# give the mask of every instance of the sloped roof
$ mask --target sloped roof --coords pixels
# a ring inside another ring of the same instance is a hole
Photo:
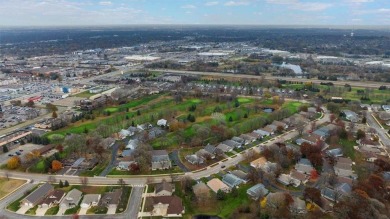
[[[51,191],[55,188],[51,185],[52,184],[46,183],[42,185],[37,189],[31,193],[26,197],[24,199],[29,202],[31,203],[35,203],[37,202],[45,196]]]
[[[170,183],[164,181],[164,182],[156,184],[155,188],[156,192],[157,193],[158,193],[162,191],[167,191],[172,193],[173,191],[173,185]]]
[[[153,205],[161,203],[162,204],[168,204],[168,207],[167,214],[176,214],[176,215],[180,214],[184,211],[184,207],[180,198],[176,196],[159,196],[157,197],[152,197],[150,198],[152,202]]]
[[[243,183],[243,180],[242,180],[236,176],[232,174],[229,173],[229,174],[224,175],[222,181],[230,187],[234,187],[238,185]]]
[[[253,197],[256,197],[257,198],[261,196],[261,195],[265,195],[264,196],[268,194],[269,192],[269,190],[264,187],[266,186],[262,185],[264,184],[258,183],[247,190],[247,194]]]

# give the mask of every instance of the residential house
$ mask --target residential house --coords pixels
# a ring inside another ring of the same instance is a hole
[[[272,125],[275,125],[276,127],[281,126],[279,127],[283,127],[283,129],[288,129],[289,126],[287,126],[289,125],[283,122],[277,121],[276,120],[272,122]]]
[[[249,180],[249,174],[244,172],[245,171],[239,170],[234,170],[230,173],[241,179],[245,183],[249,182],[250,178]]]
[[[339,157],[337,160],[336,166],[335,164],[334,166],[334,170],[336,175],[341,176],[353,178],[356,178],[356,174],[354,174],[352,167],[353,162],[352,161],[350,158]]]
[[[291,169],[290,176],[293,180],[296,180],[303,184],[306,184],[308,180],[308,176],[300,172],[297,172],[299,171],[293,169],[292,171]]]
[[[149,210],[151,211],[149,211],[152,216],[171,217],[182,217],[182,216],[185,212],[185,210],[182,201],[179,197],[175,196],[159,196],[157,197],[150,197],[146,198],[145,205],[145,209]]]
[[[62,190],[54,190],[51,192],[40,202],[39,207],[42,208],[50,208],[54,206],[55,205],[59,204],[63,198],[65,194],[66,193]]]
[[[262,133],[267,133],[269,134],[265,136],[268,136],[273,135],[276,130],[276,127],[274,130],[273,126],[268,125],[268,126],[265,127],[257,130],[262,131],[264,132]],[[260,133],[262,134],[261,131]]]
[[[225,174],[222,179],[222,182],[229,186],[231,188],[235,187],[245,182],[238,177],[232,174],[228,173],[229,174]]]
[[[157,126],[159,126],[162,127],[160,126],[166,127],[168,125],[168,121],[164,119],[161,119],[157,121]]]
[[[359,122],[359,118],[357,114],[354,112],[350,110],[344,110],[341,112],[345,115],[346,119],[350,121],[355,123],[358,122]]]
[[[314,134],[309,135],[305,135],[302,137],[297,139],[296,142],[298,145],[302,145],[302,143],[306,142],[312,145],[315,145],[320,138],[321,140],[321,137],[313,133]]]
[[[390,112],[390,105],[382,105],[383,110],[387,112]]]
[[[308,159],[304,158],[303,158],[301,159],[300,159],[298,163],[295,165],[295,169],[299,172],[304,173],[302,174],[307,174],[307,175],[311,174],[312,170],[314,170],[314,169],[311,163]]]
[[[129,171],[130,169],[131,164],[135,163],[135,161],[120,161],[118,164],[117,169],[121,170],[125,170]]]
[[[204,149],[205,150],[209,153],[215,155],[217,151],[216,152],[217,148],[216,147],[210,144],[207,144]]]
[[[218,149],[225,153],[228,152],[234,151],[233,150],[234,148],[227,145],[223,143],[221,143],[217,146],[217,150]]]
[[[262,140],[264,136],[267,136],[261,133],[263,133],[263,132],[259,130],[256,130],[250,133],[247,133],[246,135],[252,138],[255,138],[255,140]]]
[[[350,194],[352,190],[352,187],[347,183],[340,183],[334,188],[332,188],[326,187],[321,190],[321,195],[325,198],[329,200],[334,202],[338,202],[343,196],[346,196]]]
[[[242,134],[239,136],[240,138],[245,140],[245,143],[246,145],[251,143],[255,141],[256,141],[257,137],[254,137],[250,135],[246,134]]]
[[[165,181],[161,182],[163,183],[159,183],[155,185],[155,192],[154,190],[155,196],[171,196],[175,190],[175,189],[174,185]]]
[[[260,183],[259,183],[254,186],[253,186],[247,190],[247,193],[253,200],[257,200],[268,195],[269,191],[270,190],[266,189],[264,185]]]
[[[27,206],[33,207],[39,203],[44,200],[44,198],[52,192],[54,191],[54,187],[48,183],[45,183],[31,193],[23,199],[22,198],[21,204]]]
[[[269,193],[266,197],[266,204],[268,208],[273,209],[279,209],[280,205],[281,202],[282,204],[285,200],[285,193],[283,192],[276,192],[274,193]]]
[[[127,149],[125,150],[134,150],[138,147],[140,142],[138,141],[140,140],[134,139],[130,139],[128,142],[128,143],[125,148]]]
[[[241,146],[246,145],[250,142],[248,142],[247,144],[245,140],[239,137],[233,137],[231,140],[236,142],[240,144]]]
[[[205,161],[205,159],[203,157],[199,156],[196,154],[193,154],[185,156],[185,159],[190,163],[194,165],[199,165],[204,163]]]
[[[199,198],[210,197],[210,189],[204,182],[200,182],[198,183],[192,187],[193,189],[193,191],[196,197],[199,199]]]
[[[217,178],[215,178],[211,179],[211,180],[207,182],[207,186],[213,191],[216,193],[217,193],[219,189],[220,190],[227,193],[231,191],[230,187],[228,186],[219,179]]]
[[[264,129],[258,129],[253,132],[255,133],[261,136],[262,137],[258,137],[258,139],[262,139],[265,135],[266,137],[271,135],[272,133],[268,131],[267,131]]]
[[[100,194],[87,194],[85,195],[84,195],[83,199],[80,205],[81,208],[89,208],[95,206],[97,206],[99,203],[101,196]]]
[[[115,139],[110,137],[103,139],[101,143],[102,146],[106,149],[108,149],[112,147],[115,143]]]
[[[200,149],[197,153],[196,151],[196,155],[203,158],[205,160],[214,159],[215,157],[215,155],[211,153],[210,153],[204,149]]]
[[[172,166],[169,156],[166,150],[154,150],[151,152],[152,158],[152,170],[163,169],[170,169]]]
[[[60,207],[63,208],[67,209],[72,208],[78,205],[82,197],[82,192],[77,189],[72,189],[71,191],[67,193],[64,199],[63,198],[60,204]]]
[[[115,189],[111,192],[104,193],[101,199],[100,200],[98,205],[103,207],[112,208],[116,209],[119,203],[123,192],[121,188],[117,189]]]
[[[278,178],[277,177],[277,181],[285,186],[294,185],[292,186],[296,187],[300,186],[301,183],[302,182],[298,180],[291,177],[290,175],[286,174],[280,174]]]
[[[267,161],[264,165],[260,167],[265,173],[275,173],[273,172],[277,169],[277,165],[278,164],[274,163]]]
[[[293,197],[293,202],[289,207],[290,212],[294,214],[303,214],[307,213],[306,206],[306,202],[301,199],[297,197]]]
[[[118,133],[119,138],[121,139],[125,139],[125,138],[133,135],[131,135],[132,133],[130,131],[123,129]]]
[[[144,123],[146,124],[137,125],[137,129],[140,131],[144,131],[149,129],[153,127],[153,125],[149,123]]]
[[[224,144],[234,149],[235,148],[240,148],[242,145],[239,143],[232,140],[226,140],[222,142]]]
[[[252,166],[254,168],[261,168],[267,161],[268,160],[264,157],[261,157],[257,159],[251,162],[250,161],[250,166]]]
[[[324,140],[330,136],[332,131],[337,128],[337,126],[333,124],[329,124],[325,126],[324,126],[320,128],[319,128],[312,133],[315,134],[320,137],[321,140]]]
[[[339,157],[343,156],[343,152],[341,148],[334,148],[336,149],[331,149],[326,151],[326,155],[332,157]]]

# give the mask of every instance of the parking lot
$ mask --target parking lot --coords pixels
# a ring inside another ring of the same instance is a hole
[[[16,152],[20,152],[19,158],[20,156],[22,163],[24,159],[24,155],[29,153],[34,150],[37,149],[41,148],[43,146],[32,144],[26,144],[24,145],[20,145],[6,153],[2,154],[0,154],[0,164],[6,164],[9,158],[10,158],[9,154],[13,154],[14,156],[19,156],[15,154]],[[24,151],[19,151],[22,150]]]

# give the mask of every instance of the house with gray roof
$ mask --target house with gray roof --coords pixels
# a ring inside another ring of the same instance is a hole
[[[256,141],[257,138],[253,136],[246,134],[242,134],[239,136],[240,138],[245,140],[245,143],[246,145],[255,141]]]
[[[214,159],[215,157],[215,155],[211,153],[210,153],[204,149],[200,149],[200,150],[196,152],[196,155],[205,159],[206,160],[210,159]]]
[[[334,157],[341,157],[343,156],[343,152],[341,148],[334,148],[336,149],[331,149],[326,151],[326,155]]]
[[[82,192],[77,189],[71,189],[73,190],[69,191],[61,202],[60,205],[61,208],[63,208],[67,209],[72,208],[78,205],[82,197]]]
[[[311,171],[314,170],[314,169],[311,163],[308,159],[304,158],[300,159],[299,162],[295,165],[295,169],[299,172],[304,173],[302,174],[307,174],[307,175],[311,174]]]
[[[262,136],[262,137],[265,136],[270,136],[271,134],[271,132],[269,132],[263,129],[258,129],[253,132]]]
[[[166,150],[154,150],[151,152],[152,158],[152,170],[163,169],[170,169],[172,166],[169,156]]]
[[[98,205],[101,198],[101,195],[99,194],[88,194],[84,195],[83,199],[80,205],[81,208],[89,208],[93,206],[97,206]]]
[[[341,112],[345,115],[346,119],[352,122],[358,122],[359,120],[359,119],[358,115],[354,112],[350,110],[344,110]]]
[[[223,143],[221,143],[217,146],[217,150],[218,149],[225,153],[225,152],[229,152],[233,151],[234,148],[227,145]]]
[[[250,178],[249,180],[249,174],[244,172],[245,171],[239,170],[235,170],[231,171],[231,175],[232,174],[236,176],[242,180],[245,182],[243,183],[245,183],[249,182]]]
[[[104,193],[101,199],[100,200],[98,205],[104,207],[110,208],[114,208],[116,209],[120,201],[122,194],[122,188],[118,188],[120,189],[114,189],[113,191]]]
[[[50,184],[49,183],[45,183],[31,193],[23,199],[22,198],[21,204],[27,206],[33,207],[39,203],[44,200],[44,198],[48,195],[53,191],[54,191],[54,187]]]
[[[65,194],[66,193],[62,190],[54,190],[48,194],[38,205],[41,208],[50,208],[55,205],[59,203],[60,203],[63,198]]]
[[[210,144],[207,144],[204,149],[205,150],[210,153],[212,154],[216,154],[216,152],[217,148],[214,146]]]
[[[222,181],[223,182],[231,188],[235,187],[245,182],[236,176],[232,174],[228,173],[223,176]]]
[[[194,165],[199,165],[204,163],[205,161],[205,159],[203,157],[199,156],[196,154],[191,154],[193,155],[189,155],[185,156],[185,159],[190,163]]]
[[[159,183],[155,185],[155,189],[154,194],[156,196],[171,196],[175,190],[175,189],[174,185],[165,181],[161,182],[163,183]]]
[[[247,194],[254,200],[258,200],[259,198],[264,197],[268,195],[269,191],[270,190],[266,189],[264,185],[260,183],[259,183],[254,186],[253,186],[247,190]]]
[[[236,142],[240,144],[241,146],[246,145],[247,145],[246,141],[243,139],[239,137],[236,137],[236,136],[231,139],[231,140]]]
[[[235,141],[231,140],[226,140],[222,142],[224,144],[232,148],[240,148],[242,145],[239,143]]]

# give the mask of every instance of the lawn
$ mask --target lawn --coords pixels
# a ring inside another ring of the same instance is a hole
[[[45,173],[45,161],[42,159],[34,165],[30,167],[29,171],[35,173]]]
[[[56,215],[57,214],[59,210],[59,206],[58,205],[53,207],[52,207],[47,210],[45,214],[46,215]]]
[[[7,207],[8,210],[15,212],[18,210],[19,210],[20,206],[20,202],[24,197],[24,196],[16,200],[9,205]]]
[[[121,213],[126,210],[130,196],[131,192],[131,187],[126,186],[124,187],[123,188],[122,196],[120,200],[120,201],[116,210],[116,213]]]
[[[242,104],[243,103],[249,103],[253,102],[253,99],[240,97],[236,99],[238,100],[237,101]]]
[[[64,212],[64,215],[72,215],[77,214],[80,208],[80,206],[76,206],[76,207],[68,209]]]
[[[116,176],[125,176],[123,177],[129,176],[146,175],[152,175],[165,174],[178,173],[182,173],[182,170],[178,167],[172,167],[171,169],[165,170],[150,170],[146,172],[140,172],[135,174],[125,170],[117,170],[116,168],[112,169],[110,173],[107,175]]]
[[[109,208],[105,207],[94,206],[92,207],[91,208],[87,210],[87,214],[106,214],[108,210],[108,209]]]
[[[29,209],[25,214],[30,215],[36,215],[36,211],[38,207],[38,205],[34,206],[34,207]]]
[[[99,164],[96,166],[91,170],[87,170],[81,173],[80,176],[86,176],[90,177],[97,176],[105,169],[108,163],[109,162],[107,162]]]
[[[80,93],[79,93],[74,96],[76,97],[85,98],[89,98],[94,95],[97,95],[92,93],[88,92],[90,91],[85,91]]]
[[[17,188],[22,185],[26,182],[25,180],[11,179],[7,180],[6,178],[0,178],[0,199],[4,197]]]
[[[355,141],[353,140],[344,139],[340,139],[339,143],[343,150],[344,154],[354,160],[355,158],[355,151],[353,147],[357,145]]]
[[[204,205],[200,206],[195,204],[191,201],[191,196],[187,194],[183,193],[180,183],[176,183],[176,187],[175,192],[176,195],[182,198],[186,211],[183,218],[191,218],[196,215],[214,215],[218,216],[222,218],[229,218],[233,212],[239,207],[243,205],[248,205],[251,201],[245,191],[253,185],[249,183],[241,186],[238,189],[238,194],[235,198],[232,194],[227,194],[224,200],[221,201],[213,200],[213,203],[210,203],[210,205]]]

